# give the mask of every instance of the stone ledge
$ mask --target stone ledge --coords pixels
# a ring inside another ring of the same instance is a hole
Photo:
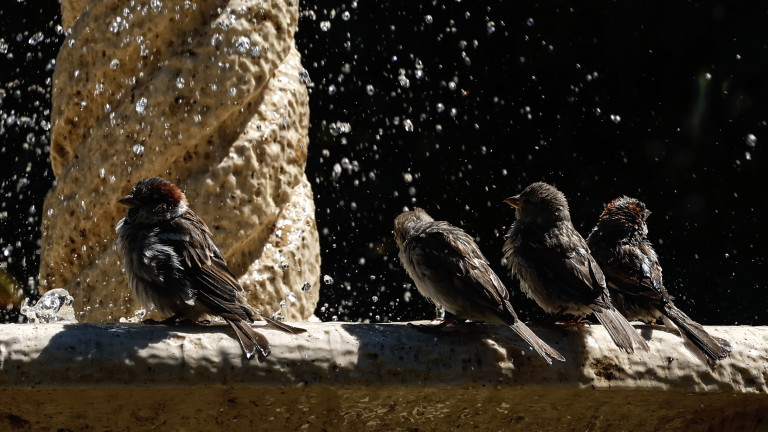
[[[683,347],[678,337],[656,327],[638,326],[650,341],[651,351],[627,356],[614,347],[602,327],[560,328],[531,326],[534,331],[568,359],[548,366],[511,331],[501,326],[475,325],[453,329],[441,335],[426,334],[400,324],[302,323],[309,331],[299,336],[263,329],[272,344],[273,354],[263,363],[245,361],[238,345],[224,327],[171,327],[112,323],[108,324],[33,324],[0,326],[0,424],[0,429],[138,430],[156,428],[167,430],[392,430],[540,430],[766,430],[768,426],[768,327],[707,327],[713,334],[730,340],[734,347],[732,356],[711,368]]]

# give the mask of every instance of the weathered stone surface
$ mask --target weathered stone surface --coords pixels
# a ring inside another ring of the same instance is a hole
[[[130,293],[114,243],[114,227],[125,211],[115,202],[138,180],[158,174],[184,188],[193,210],[207,222],[219,247],[247,290],[252,305],[265,312],[275,312],[285,300],[284,317],[299,321],[312,315],[319,295],[319,246],[311,189],[304,173],[308,142],[308,94],[299,76],[303,69],[292,39],[297,26],[298,2],[274,0],[269,2],[208,0],[192,2],[177,0],[123,2],[116,0],[84,2],[63,0],[64,23],[73,27],[59,54],[54,75],[51,158],[57,181],[45,201],[40,276],[42,290],[65,287],[74,295],[79,321],[116,320],[140,308]],[[304,283],[311,283],[311,290],[301,291]]]
[[[0,328],[0,396],[5,401],[0,410],[0,429],[9,424],[22,425],[22,429],[129,430],[158,428],[169,430],[214,430],[226,425],[227,430],[488,430],[643,431],[674,430],[697,431],[765,431],[768,424],[768,327],[708,327],[708,331],[733,342],[732,356],[710,368],[683,347],[678,336],[659,328],[641,327],[652,351],[629,355],[616,349],[602,326],[560,328],[531,326],[533,330],[568,359],[549,366],[510,330],[502,326],[474,325],[435,335],[424,333],[402,324],[303,323],[309,332],[295,336],[264,328],[274,352],[264,363],[244,360],[239,347],[225,326],[173,328],[135,324],[5,325]]]

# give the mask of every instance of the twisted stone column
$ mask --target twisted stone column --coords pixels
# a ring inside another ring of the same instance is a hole
[[[135,2],[62,0],[63,25],[71,30],[59,53],[54,75],[51,156],[56,183],[45,200],[40,275],[42,291],[63,286],[73,294],[80,321],[114,320],[131,314],[140,307],[131,294],[114,243],[114,226],[126,211],[115,202],[138,180],[159,174],[183,188],[193,210],[207,222],[219,247],[248,293],[251,304],[266,313],[275,313],[284,304],[283,314],[290,320],[306,319],[313,314],[319,294],[319,245],[311,187],[304,173],[308,142],[308,95],[300,76],[303,70],[293,37],[297,26],[298,2],[239,0],[139,0]]]

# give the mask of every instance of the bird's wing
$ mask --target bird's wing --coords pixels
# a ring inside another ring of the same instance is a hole
[[[655,253],[651,254],[641,253],[644,251],[629,245],[622,245],[619,249],[618,254],[613,254],[610,259],[603,260],[604,264],[602,268],[612,288],[626,295],[637,297],[645,297],[657,300],[667,299],[668,295],[662,283],[662,273],[660,265],[655,257]]]
[[[606,290],[604,276],[594,259],[585,248],[579,247],[566,250],[541,245],[529,242],[522,242],[515,250],[517,257],[528,269],[534,269],[541,282],[559,295],[586,305],[596,304],[605,308],[603,298]]]
[[[472,299],[485,308],[493,309],[497,314],[503,311],[505,302],[508,302],[509,294],[503,283],[489,266],[488,262],[472,238],[464,232],[443,222],[436,222],[431,229],[424,231],[413,238],[409,245],[411,256],[419,257],[420,262],[414,267],[423,272],[427,269],[432,272],[453,276],[453,288],[457,291],[456,295],[466,299]]]
[[[170,222],[171,226],[162,236],[162,241],[172,247],[175,252],[183,262],[185,270],[180,276],[179,283],[189,287],[194,298],[184,298],[191,305],[196,299],[200,301],[213,312],[232,319],[229,315],[233,314],[238,318],[251,321],[252,317],[246,312],[240,299],[244,290],[231,270],[227,265],[219,250],[213,242],[208,228],[202,220],[193,213],[188,212]]]

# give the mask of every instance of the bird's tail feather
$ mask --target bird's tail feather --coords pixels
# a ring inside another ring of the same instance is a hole
[[[600,322],[605,328],[616,345],[622,350],[628,353],[634,353],[633,345],[649,352],[649,347],[643,338],[629,323],[621,314],[614,309],[605,308],[600,311],[595,311],[595,315]]]
[[[262,315],[261,318],[263,319],[272,327],[285,332],[293,334],[298,334],[306,332],[307,330],[302,328],[291,326],[282,322],[276,320],[272,318]]]
[[[552,363],[552,358],[565,362],[565,358],[557,351],[551,347],[532,332],[523,322],[518,320],[513,325],[509,326],[523,339],[543,358],[550,364]]]
[[[730,343],[723,339],[714,337],[704,330],[700,324],[694,321],[672,304],[669,303],[664,306],[664,315],[670,319],[677,327],[680,331],[681,335],[690,341],[704,354],[712,361],[720,360],[728,356],[731,350]]]
[[[240,344],[243,351],[248,359],[250,359],[257,355],[259,360],[266,358],[270,354],[271,350],[270,345],[266,337],[253,329],[247,322],[239,319],[225,319],[233,330]]]

